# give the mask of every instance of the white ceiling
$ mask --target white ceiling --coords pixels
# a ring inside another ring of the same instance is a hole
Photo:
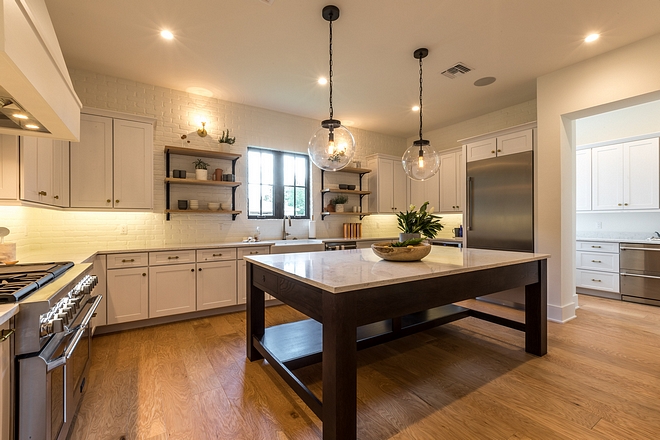
[[[321,120],[328,118],[328,86],[317,85],[318,76],[328,76],[328,24],[320,14],[326,4],[337,4],[342,14],[334,24],[334,117],[359,128],[404,137],[412,136],[418,131],[419,116],[410,109],[419,100],[418,61],[412,55],[415,48],[428,47],[429,55],[424,61],[424,131],[431,130],[535,98],[537,77],[660,32],[660,0],[350,0],[215,0],[46,0],[68,68],[81,69],[179,90],[197,86],[210,90],[216,98]],[[476,70],[452,81],[439,74],[459,60]],[[495,84],[475,88],[474,81],[485,76],[497,77]],[[583,43],[584,36],[599,31],[602,37],[593,44]],[[158,36],[161,29],[170,29],[176,37],[170,42]]]

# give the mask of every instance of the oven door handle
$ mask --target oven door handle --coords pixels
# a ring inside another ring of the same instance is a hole
[[[660,248],[653,248],[635,247],[623,246],[619,249],[624,250],[630,250],[649,251],[656,251],[656,252],[660,251]]]
[[[53,360],[46,363],[46,372],[49,372],[56,368],[66,365],[67,361],[71,356],[75,350],[82,337],[87,329],[85,326],[80,326],[73,337],[70,343],[62,355],[58,357]]]
[[[644,278],[656,279],[660,279],[660,276],[643,275],[639,274],[622,273],[619,275],[624,276],[628,276]]]
[[[87,326],[92,318],[102,299],[102,295],[97,295],[95,300],[90,309],[83,320],[81,324],[81,327],[87,327]],[[92,299],[91,297],[90,300]]]

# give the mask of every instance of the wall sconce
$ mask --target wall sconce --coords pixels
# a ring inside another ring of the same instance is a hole
[[[197,130],[197,134],[201,137],[204,137],[208,134],[205,128],[205,126],[206,122],[201,122],[202,126],[202,127]]]

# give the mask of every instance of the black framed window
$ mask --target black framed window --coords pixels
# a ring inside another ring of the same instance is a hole
[[[309,218],[310,181],[309,176],[309,156],[304,154],[285,152],[252,147],[248,147],[248,156],[247,160],[248,174],[248,218],[257,219],[281,219],[287,216],[294,218]]]

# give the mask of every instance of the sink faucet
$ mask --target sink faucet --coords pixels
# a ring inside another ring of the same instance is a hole
[[[292,235],[286,231],[286,223],[288,218],[289,227],[293,226],[292,225],[290,216],[284,216],[283,223],[283,234],[282,238],[283,240],[287,240],[287,236]]]
[[[654,231],[655,235],[656,236],[652,238],[656,238],[660,239],[660,233],[658,231]]]

